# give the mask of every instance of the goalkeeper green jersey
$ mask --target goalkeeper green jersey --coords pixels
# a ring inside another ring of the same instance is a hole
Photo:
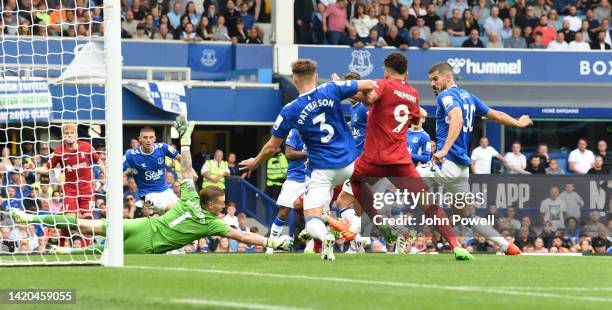
[[[153,232],[152,237],[152,245],[154,253],[161,253],[175,249],[180,248],[193,241],[203,237],[216,235],[223,236],[227,234],[230,228],[228,225],[219,220],[210,212],[201,208],[199,196],[192,180],[183,180],[181,186],[181,197],[175,206],[161,217],[154,218],[149,218]]]

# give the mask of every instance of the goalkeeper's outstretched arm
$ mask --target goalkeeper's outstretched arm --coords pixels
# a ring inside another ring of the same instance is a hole
[[[192,160],[190,150],[191,140],[191,136],[195,125],[195,121],[188,122],[185,116],[181,115],[176,118],[174,126],[178,132],[180,137],[181,146],[180,159],[182,176],[184,180],[197,178],[197,174],[195,172],[192,166]]]
[[[288,251],[292,247],[293,243],[293,239],[288,236],[282,236],[278,238],[267,238],[250,232],[244,231],[240,231],[231,227],[225,237],[239,241],[247,244],[254,245],[258,245],[271,248]]]

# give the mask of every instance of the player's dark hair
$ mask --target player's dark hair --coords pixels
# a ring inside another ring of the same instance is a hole
[[[143,127],[140,131],[140,133],[147,132],[151,132],[155,133],[155,131],[152,127],[148,126]]]
[[[225,195],[225,194],[224,190],[219,187],[215,186],[208,186],[200,191],[199,195],[200,197],[200,201],[202,205],[206,205],[210,202],[214,202],[215,201],[220,197]]]
[[[402,53],[398,52],[393,52],[385,57],[384,62],[384,67],[392,70],[399,74],[405,74],[407,71],[408,61],[406,57]]]
[[[361,80],[361,75],[359,73],[355,72],[347,72],[343,77],[344,80]]]
[[[452,73],[453,71],[451,65],[446,62],[440,62],[433,64],[430,68],[427,74],[432,74],[435,72],[441,73],[442,74],[451,72]]]
[[[316,72],[317,68],[317,64],[315,61],[308,59],[300,59],[294,62],[293,62],[291,66],[293,75],[303,78],[309,78],[313,76]]]

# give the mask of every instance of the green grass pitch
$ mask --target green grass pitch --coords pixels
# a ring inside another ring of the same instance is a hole
[[[455,261],[451,255],[387,255],[379,254],[351,255],[337,254],[334,262],[321,261],[317,255],[291,254],[205,254],[201,255],[125,255],[126,268],[82,267],[0,267],[0,288],[73,288],[77,290],[77,304],[47,306],[59,309],[181,309],[186,308],[233,309],[612,309],[612,257],[553,257],[477,255],[474,261]],[[1,309],[40,309],[42,305],[0,305]]]

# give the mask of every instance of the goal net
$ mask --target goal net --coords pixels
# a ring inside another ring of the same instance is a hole
[[[0,265],[71,264],[100,264],[121,265],[120,252],[114,251],[114,263],[108,263],[108,251],[103,255],[109,244],[118,244],[108,233],[81,225],[88,219],[107,219],[114,232],[120,227],[121,199],[121,100],[120,45],[118,1],[107,1],[104,8],[101,0],[6,0],[1,2],[0,33],[0,147],[2,154],[0,165],[0,242]],[[36,219],[24,223],[16,215],[16,210],[24,211]],[[113,34],[118,46],[111,51],[105,33]],[[109,77],[108,72],[111,67],[120,72]],[[65,248],[81,249],[68,254]],[[116,122],[108,122],[110,113]]]

